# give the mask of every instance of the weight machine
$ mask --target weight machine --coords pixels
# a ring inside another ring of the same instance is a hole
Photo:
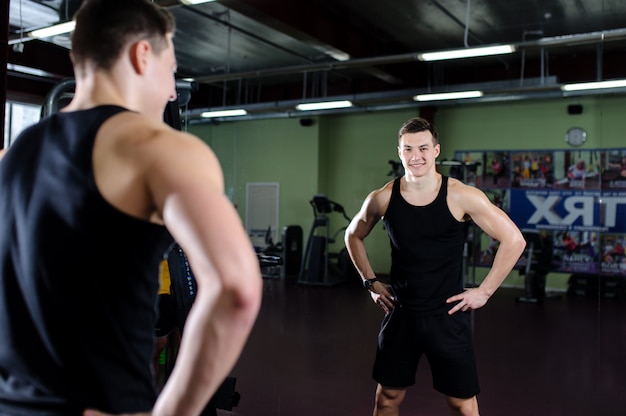
[[[301,264],[298,283],[314,285],[330,286],[345,282],[353,269],[352,263],[345,248],[335,253],[329,251],[329,245],[336,242],[336,237],[346,229],[351,220],[346,214],[344,208],[339,204],[328,199],[326,195],[318,194],[309,202],[313,209],[314,218]],[[330,219],[328,215],[334,212],[340,213],[347,222],[345,226],[339,229],[331,238],[330,233]]]
[[[555,294],[547,293],[545,289],[546,283],[546,277],[551,268],[553,252],[553,245],[551,239],[544,237],[537,231],[531,230],[522,232],[527,243],[525,264],[519,270],[520,275],[525,275],[525,294],[516,298],[517,302],[536,303],[540,303],[544,300],[561,298],[561,294]]]

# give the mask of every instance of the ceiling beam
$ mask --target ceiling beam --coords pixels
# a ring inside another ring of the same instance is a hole
[[[194,78],[200,83],[209,83],[252,78],[258,78],[300,73],[337,70],[418,61],[418,55],[422,52],[413,52],[401,54],[371,57],[338,62],[329,62],[299,65],[283,67],[261,69],[253,71],[213,75]],[[534,40],[521,42],[514,44],[518,50],[527,49],[553,48],[558,46],[565,47],[621,40],[626,40],[626,28],[598,32],[577,34],[564,36],[546,37]]]

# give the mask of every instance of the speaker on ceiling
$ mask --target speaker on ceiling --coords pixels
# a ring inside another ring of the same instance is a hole
[[[306,127],[312,126],[314,123],[314,119],[310,118],[300,118],[299,121],[301,126]]]
[[[583,106],[580,104],[570,104],[572,105],[568,105],[567,110],[568,114],[573,115],[582,114],[583,110]]]

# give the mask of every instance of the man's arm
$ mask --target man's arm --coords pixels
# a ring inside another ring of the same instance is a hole
[[[151,152],[151,164],[146,172],[148,190],[166,226],[188,257],[198,285],[198,292],[187,319],[175,367],[155,405],[153,414],[182,415],[197,414],[201,411],[231,370],[239,356],[253,326],[261,303],[262,283],[257,257],[236,211],[223,192],[223,176],[217,159],[207,146],[195,138],[182,135],[174,140],[158,140]]]
[[[526,243],[521,232],[506,213],[492,203],[483,192],[473,187],[458,182],[450,192],[454,206],[458,206],[465,213],[471,217],[475,224],[491,237],[500,242],[497,252],[490,270],[480,286],[448,299],[448,303],[459,302],[448,312],[451,314],[459,310],[476,309],[482,307],[498,288],[514,267],[524,250]]]
[[[389,191],[383,188],[379,190],[371,192],[366,198],[360,210],[353,218],[346,230],[344,239],[347,250],[362,280],[376,278],[375,273],[372,268],[368,258],[364,243],[364,239],[368,236],[375,225],[379,221],[387,206],[389,197]],[[394,304],[394,299],[392,294],[388,291],[388,286],[378,282],[374,282],[372,289],[374,301],[386,312],[393,308]],[[385,204],[385,196],[387,196],[387,201]]]

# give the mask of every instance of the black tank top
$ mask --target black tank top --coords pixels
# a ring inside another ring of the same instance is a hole
[[[92,153],[96,134],[104,121],[125,109],[112,105],[83,111],[54,114],[22,133],[0,163],[0,229],[0,414],[23,415],[78,415],[87,406],[115,414],[147,411],[151,409],[156,397],[151,371],[159,263],[171,242],[171,237],[164,227],[125,214],[110,205],[97,190],[93,174]]]
[[[463,288],[462,275],[462,258],[467,228],[467,223],[456,220],[451,213],[447,204],[447,193],[448,177],[443,175],[441,185],[434,202],[424,206],[415,206],[408,203],[402,196],[400,190],[400,177],[393,182],[391,197],[383,221],[390,239],[392,261],[390,275],[391,284],[401,306],[422,316],[442,314],[453,306],[445,304],[446,299],[461,292]]]

